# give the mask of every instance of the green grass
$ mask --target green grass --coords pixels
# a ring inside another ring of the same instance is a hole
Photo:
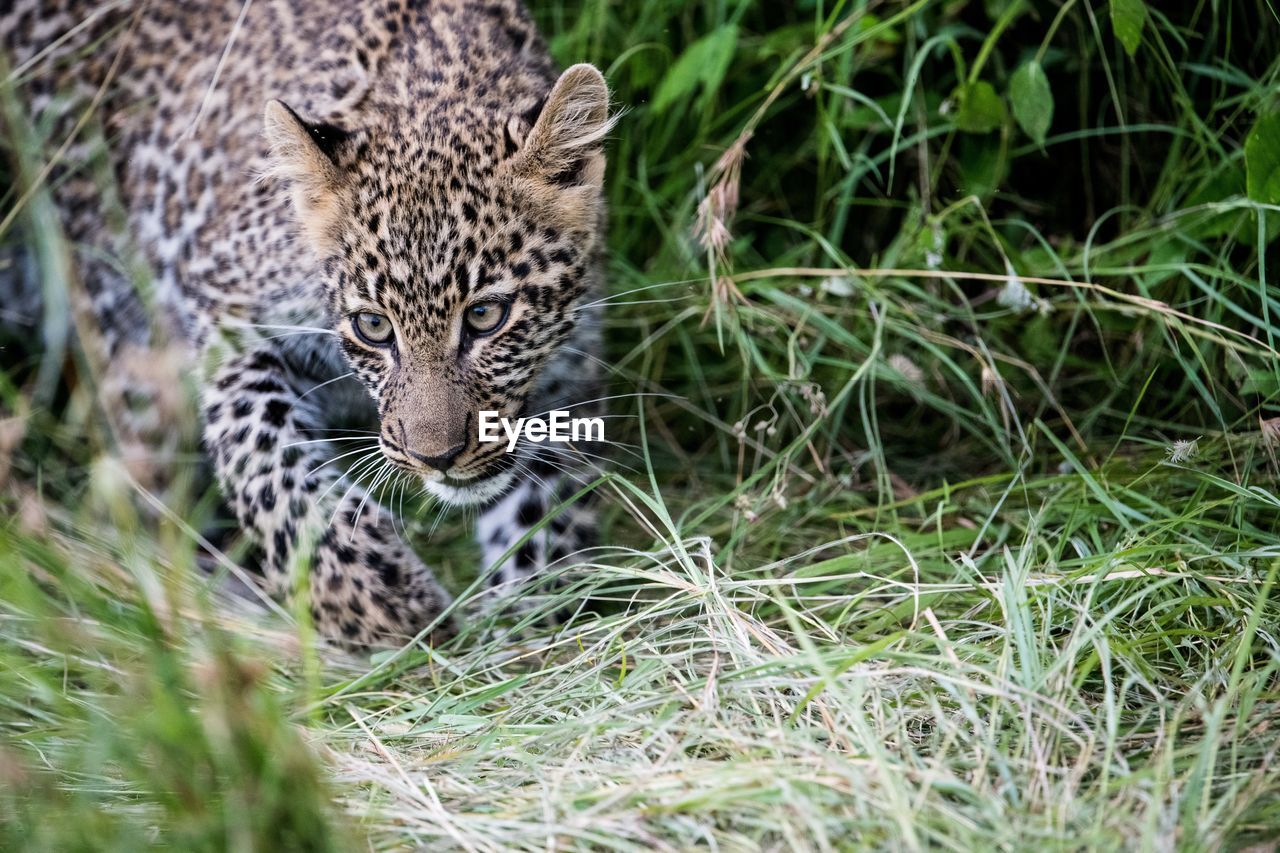
[[[533,608],[514,625],[463,595],[464,632],[448,645],[354,657],[312,647],[286,615],[227,591],[234,552],[212,581],[198,570],[196,532],[213,524],[213,496],[195,491],[153,521],[111,451],[83,359],[67,363],[57,392],[43,393],[39,356],[5,356],[0,603],[0,849],[689,849],[1235,849],[1280,838],[1278,647],[1280,381],[1275,199],[1250,191],[1249,130],[1279,107],[1278,15],[1263,1],[1150,5],[1132,58],[1112,27],[1117,2],[776,2],[533,3],[558,60],[598,62],[625,112],[611,148],[612,293],[608,328],[615,438],[623,467],[601,484],[608,544],[529,597]],[[459,519],[416,519],[419,543],[454,592],[468,590],[478,571]],[[1055,106],[1042,146],[1020,127],[1008,94],[1018,68],[1039,60]],[[725,242],[709,249],[695,237],[700,205],[724,227]],[[4,240],[39,231],[40,193]],[[539,614],[586,602],[564,625],[547,628]]]

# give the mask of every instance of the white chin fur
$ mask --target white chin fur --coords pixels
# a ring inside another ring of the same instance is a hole
[[[439,481],[424,479],[425,488],[432,495],[447,505],[456,506],[472,505],[486,503],[497,498],[509,489],[515,478],[515,472],[509,468],[492,477],[474,483],[461,486],[455,486]]]

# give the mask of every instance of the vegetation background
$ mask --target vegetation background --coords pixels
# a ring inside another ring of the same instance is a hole
[[[522,618],[486,612],[474,600],[480,572],[460,519],[419,513],[420,544],[460,599],[468,628],[449,645],[354,657],[312,646],[305,625],[226,591],[246,551],[212,552],[200,534],[216,523],[216,495],[198,483],[156,523],[140,521],[138,495],[112,455],[85,364],[68,361],[57,394],[36,397],[41,355],[25,341],[7,342],[0,381],[0,849],[692,849],[1272,849],[1280,831],[1277,602],[1280,410],[1275,237],[1280,230],[1280,19],[1270,0],[1072,0],[764,1],[532,2],[559,62],[592,61],[605,70],[623,114],[610,153],[613,306],[607,324],[618,466],[596,485],[606,508],[609,547],[576,556]],[[52,257],[46,191],[21,206],[11,180],[0,239]]]

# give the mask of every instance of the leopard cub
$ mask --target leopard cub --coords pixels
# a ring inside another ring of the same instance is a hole
[[[351,644],[398,643],[437,622],[450,601],[373,493],[392,477],[409,478],[445,503],[479,505],[478,536],[494,582],[506,590],[592,541],[591,511],[575,504],[502,560],[555,504],[577,491],[581,472],[567,455],[520,440],[515,447],[478,441],[478,412],[514,419],[563,407],[585,414],[599,394],[597,302],[602,285],[604,140],[611,127],[606,82],[591,65],[575,65],[557,76],[542,40],[517,0],[256,0],[17,0],[0,13],[0,41],[34,128],[48,129],[49,180],[74,257],[82,345],[103,367],[100,389],[124,453],[152,454],[166,431],[145,405],[164,394],[153,365],[177,353],[184,370],[200,371],[204,443],[224,494],[244,530],[261,546],[267,586],[288,597],[306,568],[312,618],[323,634]],[[358,435],[337,429],[354,421],[370,427]],[[136,286],[138,263],[147,269],[147,288]]]

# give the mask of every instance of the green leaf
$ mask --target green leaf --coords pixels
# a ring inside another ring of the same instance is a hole
[[[654,111],[664,111],[684,98],[690,97],[700,84],[704,87],[699,102],[699,108],[705,108],[723,80],[737,45],[737,26],[727,25],[719,28],[689,45],[675,63],[670,67],[655,94],[652,104]]]
[[[1147,10],[1144,0],[1111,0],[1110,7],[1111,22],[1116,35],[1130,57],[1134,56],[1141,42],[1141,37],[1147,15]]]
[[[987,133],[998,128],[1003,124],[1005,116],[1004,102],[991,84],[985,81],[978,82],[957,88],[951,96],[956,105],[955,125],[959,130],[974,133]]]
[[[1240,393],[1245,394],[1254,394],[1268,399],[1272,399],[1280,395],[1280,384],[1274,371],[1268,368],[1257,368],[1249,371],[1241,384]]]
[[[1146,266],[1156,268],[1141,275],[1147,288],[1153,288],[1181,273],[1180,267],[1186,266],[1188,252],[1185,244],[1178,240],[1162,239],[1153,246],[1147,259]]]
[[[1256,230],[1249,227],[1251,218],[1248,211],[1243,209],[1227,210],[1217,213],[1211,212],[1210,207],[1216,203],[1236,200],[1247,195],[1245,167],[1244,162],[1227,160],[1216,164],[1204,175],[1182,205],[1186,209],[1206,209],[1203,214],[1187,218],[1182,225],[1185,236],[1195,240],[1202,240],[1229,236],[1233,239],[1249,240],[1251,234],[1256,234]]]
[[[865,12],[860,17],[858,21],[854,26],[854,34],[861,35],[869,32],[882,23],[881,18],[873,13]],[[901,42],[903,36],[898,30],[890,28],[883,31],[877,36],[876,41],[886,44],[897,44]]]
[[[1273,112],[1259,118],[1245,140],[1246,188],[1248,197],[1253,201],[1269,204],[1280,204],[1280,112]]]
[[[997,20],[1007,12],[1010,6],[1017,4],[1021,4],[1022,0],[985,0],[984,5],[985,12],[988,18],[993,22]]]
[[[964,195],[972,195],[982,199],[988,198],[997,190],[1007,174],[1008,168],[1008,158],[1002,155],[1002,145],[999,137],[991,135],[963,135],[957,139],[955,149],[955,162],[958,167],[958,185]]]
[[[1054,103],[1052,92],[1043,69],[1037,61],[1033,60],[1021,66],[1011,78],[1009,94],[1013,116],[1023,131],[1039,145],[1043,146],[1053,117]]]

